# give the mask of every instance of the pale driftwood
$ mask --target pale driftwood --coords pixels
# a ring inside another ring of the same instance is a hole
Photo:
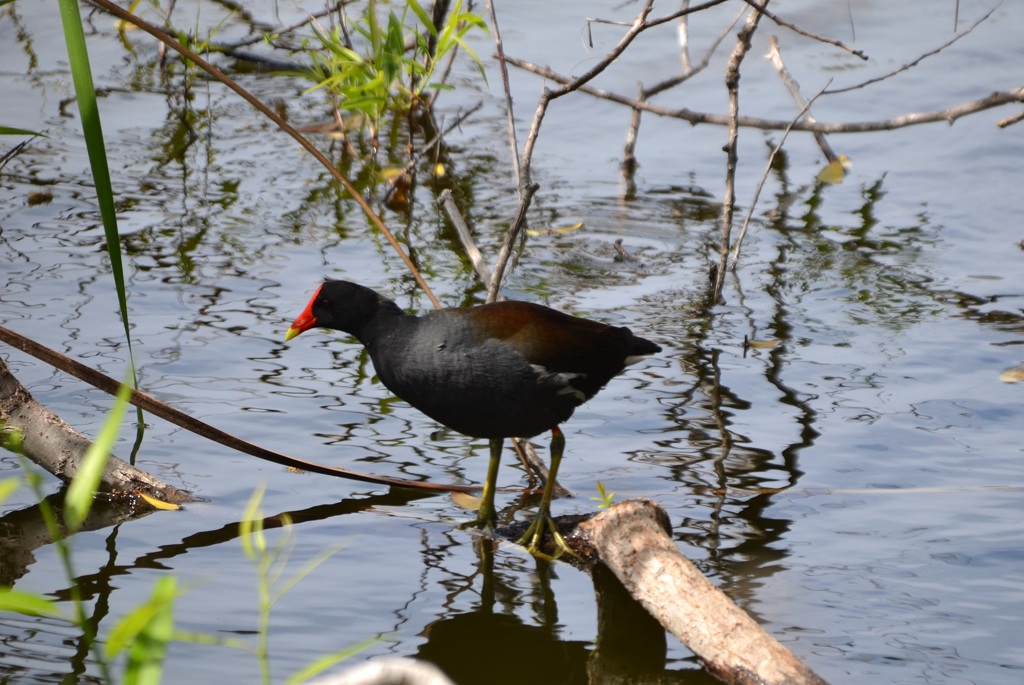
[[[465,252],[484,287],[489,289],[491,282],[491,274],[484,262],[483,256],[476,244],[465,220],[458,208],[450,189],[444,189],[440,195],[439,202],[452,223],[454,227]]]
[[[307,685],[454,685],[452,681],[437,667],[430,663],[418,660],[390,658],[392,659],[376,659],[334,675],[321,676],[313,680],[307,681]]]
[[[729,685],[824,685],[825,681],[795,657],[791,651],[777,641],[703,575],[680,551],[669,535],[670,529],[667,513],[651,500],[639,499],[623,502],[578,525],[578,536],[587,542],[637,601],[673,635],[703,660],[707,671]]]
[[[36,401],[29,392],[11,373],[5,361],[0,358],[0,420],[5,430],[17,429],[21,436],[21,450],[31,460],[55,476],[66,482],[74,477],[91,443],[89,439]],[[191,493],[174,487],[116,457],[111,454],[102,477],[103,489],[114,493],[129,494],[142,493],[166,502],[180,503],[194,500]]]

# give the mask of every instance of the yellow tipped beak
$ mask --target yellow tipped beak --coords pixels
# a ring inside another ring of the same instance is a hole
[[[316,292],[303,311],[294,321],[286,332],[285,337],[285,343],[302,333],[317,325],[317,320],[313,312],[313,307],[320,293],[320,287]]]
[[[286,342],[317,325],[317,320],[307,308],[291,325],[286,332],[285,337]]]

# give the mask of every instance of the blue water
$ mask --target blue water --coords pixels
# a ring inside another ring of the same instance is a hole
[[[700,301],[718,240],[726,130],[644,116],[636,197],[626,200],[618,169],[629,113],[620,106],[576,94],[552,104],[536,151],[534,228],[586,222],[579,232],[531,238],[507,287],[516,296],[633,328],[666,350],[613,382],[564,426],[569,446],[560,479],[577,496],[555,502],[556,514],[594,510],[599,480],[620,500],[653,497],[669,512],[681,550],[766,628],[831,683],[1018,683],[1024,664],[1022,387],[999,382],[998,374],[1024,360],[1024,287],[1017,204],[1022,144],[1017,127],[996,128],[1009,107],[944,124],[829,138],[855,165],[843,185],[814,188],[822,157],[810,137],[790,135],[785,170],[770,176],[722,305],[706,313]],[[182,73],[176,65],[165,86],[153,75],[153,42],[131,32],[129,53],[102,16],[89,40],[111,159],[128,271],[133,342],[143,388],[190,414],[266,447],[361,471],[432,481],[478,483],[486,469],[486,444],[447,433],[386,392],[354,340],[314,331],[286,345],[282,334],[323,276],[344,276],[386,291],[411,310],[429,308],[387,246],[312,160],[234,97],[198,78],[189,93],[195,141],[181,148]],[[486,570],[459,524],[471,517],[446,496],[427,497],[282,470],[151,419],[139,466],[205,499],[185,509],[74,536],[75,566],[104,634],[168,572],[189,589],[175,605],[180,630],[250,640],[257,625],[256,574],[237,541],[237,523],[253,490],[265,484],[264,514],[289,513],[295,521],[287,577],[332,544],[342,547],[276,604],[271,625],[271,664],[276,682],[325,654],[378,636],[354,661],[386,653],[482,667],[535,648],[540,682],[578,682],[598,635],[593,586],[586,576],[561,563],[551,573],[514,546],[503,546]],[[0,21],[1,124],[46,131],[0,174],[0,323],[119,379],[127,361],[77,120],[60,112],[70,93],[58,18],[43,5],[13,3]],[[785,119],[794,107],[763,56],[768,31],[779,33],[787,63],[808,94],[887,73],[951,38],[952,6],[796,3],[778,6],[792,21],[866,49],[870,63],[765,24],[744,64],[741,106],[748,115]],[[819,121],[867,121],[937,109],[1019,85],[1021,7],[1007,2],[977,31],[898,78],[814,105]],[[489,62],[489,83],[480,87],[464,64],[438,111],[447,119],[481,99],[485,107],[449,138],[448,176],[457,180],[483,251],[492,256],[515,208],[498,73]],[[508,53],[579,75],[618,40],[622,28],[594,25],[594,50],[585,47],[584,17],[631,19],[632,6],[520,3],[497,6]],[[60,682],[71,667],[79,633],[61,620],[0,615],[0,673],[21,683]],[[409,219],[385,212],[388,224],[407,233],[432,287],[448,305],[473,301],[473,280],[422,176]],[[10,349],[1,353],[38,399],[88,435],[102,426],[111,398]],[[250,653],[177,641],[169,650],[167,682],[254,681],[259,669]],[[627,93],[677,71],[673,30],[666,26],[642,41],[594,85]],[[705,72],[658,102],[703,111],[724,112],[723,72],[729,38]],[[317,122],[325,111],[288,79],[247,74],[239,80],[266,100],[280,100],[293,122]],[[68,586],[52,546],[32,547],[15,587],[63,598]],[[737,213],[744,215],[776,132],[741,131]],[[513,70],[515,105],[523,139],[542,81]],[[728,6],[691,21],[695,61],[737,8]],[[670,637],[664,669],[706,683],[690,653]],[[176,21],[219,22],[220,8],[179,2]],[[1,506],[8,518],[35,501],[24,488]],[[521,488],[527,481],[509,454],[501,485]],[[492,682],[519,682],[516,659],[489,674]],[[274,23],[271,3],[251,3],[250,12]],[[744,353],[743,337],[782,343]],[[637,261],[618,261],[612,244],[618,237]],[[221,28],[224,40],[243,34],[242,18]],[[18,476],[17,461],[5,455],[0,475]],[[27,194],[42,189],[53,199],[31,206]],[[126,430],[116,452],[126,457],[134,431]],[[982,10],[964,5],[961,29]],[[96,666],[86,657],[84,683],[95,679]],[[337,159],[339,143],[317,139]]]

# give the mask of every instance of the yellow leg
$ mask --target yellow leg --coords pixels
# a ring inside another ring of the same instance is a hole
[[[564,452],[565,441],[564,434],[557,426],[552,429],[551,455],[548,478],[545,485],[540,506],[533,522],[518,542],[526,547],[531,554],[539,554],[539,543],[546,527],[550,532],[556,545],[555,558],[566,552],[575,556],[559,532],[555,523],[550,515],[550,503],[553,496],[554,486],[560,462]]]
[[[496,521],[495,493],[497,485],[497,477],[503,445],[503,438],[490,439],[490,458],[487,476],[482,494],[477,523],[487,534],[491,534]]]

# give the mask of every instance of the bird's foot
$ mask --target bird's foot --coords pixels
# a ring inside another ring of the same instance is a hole
[[[496,539],[497,535],[496,530],[496,522],[495,517],[481,512],[476,518],[459,524],[458,528],[462,530],[474,529],[478,531],[483,538]]]
[[[546,557],[556,559],[565,554],[578,558],[577,554],[569,547],[559,530],[557,525],[547,510],[540,510],[531,524],[517,542],[522,545],[534,556]],[[554,547],[554,554],[548,555],[539,548],[546,528],[551,535]]]

